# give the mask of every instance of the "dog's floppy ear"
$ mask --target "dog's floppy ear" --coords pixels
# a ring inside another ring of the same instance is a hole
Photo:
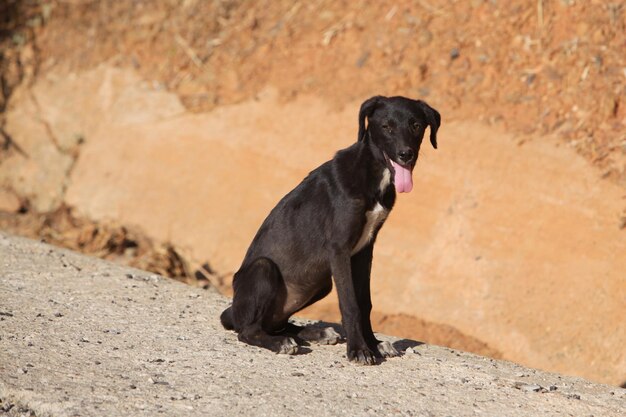
[[[425,102],[418,100],[418,104],[423,111],[426,117],[426,119],[430,127],[430,140],[433,148],[437,149],[437,132],[440,126],[441,122],[441,117],[438,111],[431,107]]]
[[[380,96],[374,96],[363,102],[360,108],[359,117],[358,142],[364,139],[366,132],[365,121],[366,117],[370,117],[373,113],[376,108],[380,103],[380,100],[384,97]]]

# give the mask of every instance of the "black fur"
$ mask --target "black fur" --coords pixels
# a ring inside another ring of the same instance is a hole
[[[441,121],[439,113],[424,102],[405,98],[375,96],[363,102],[359,114],[358,140],[355,144],[338,152],[335,157],[313,171],[271,211],[254,238],[233,281],[234,295],[233,304],[221,314],[221,321],[225,328],[237,332],[241,341],[282,353],[296,353],[297,346],[286,330],[291,315],[326,296],[332,289],[332,276],[337,287],[343,326],[347,337],[348,359],[366,364],[375,364],[375,356],[397,356],[397,352],[388,345],[381,347],[371,328],[370,274],[374,241],[384,219],[375,227],[369,240],[362,248],[354,253],[367,221],[366,214],[378,204],[388,213],[394,205],[396,194],[393,183],[394,172],[389,160],[414,168],[426,127],[430,125],[430,140],[433,147],[437,147],[436,135]],[[388,184],[382,188],[385,170],[390,170]]]

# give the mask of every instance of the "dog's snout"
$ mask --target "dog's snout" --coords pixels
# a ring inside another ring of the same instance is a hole
[[[398,157],[402,162],[406,163],[410,163],[413,161],[415,154],[412,149],[406,149],[398,152]]]

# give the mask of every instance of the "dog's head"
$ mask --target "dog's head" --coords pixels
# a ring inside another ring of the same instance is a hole
[[[371,140],[373,144],[381,150],[387,165],[393,175],[396,192],[410,192],[412,188],[412,171],[416,163],[426,127],[430,126],[430,141],[433,147],[437,149],[437,131],[441,122],[440,114],[426,103],[419,100],[414,100],[403,97],[391,97],[375,96],[365,101],[361,106],[359,114],[359,126],[358,141]]]

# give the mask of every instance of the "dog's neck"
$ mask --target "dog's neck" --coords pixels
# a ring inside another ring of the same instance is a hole
[[[395,201],[396,193],[392,180],[392,176],[388,166],[383,152],[372,140],[368,131],[362,142],[362,148],[360,158],[368,171],[374,177],[370,183],[371,184],[368,190],[370,195],[368,197],[379,203],[388,210],[392,208]]]

